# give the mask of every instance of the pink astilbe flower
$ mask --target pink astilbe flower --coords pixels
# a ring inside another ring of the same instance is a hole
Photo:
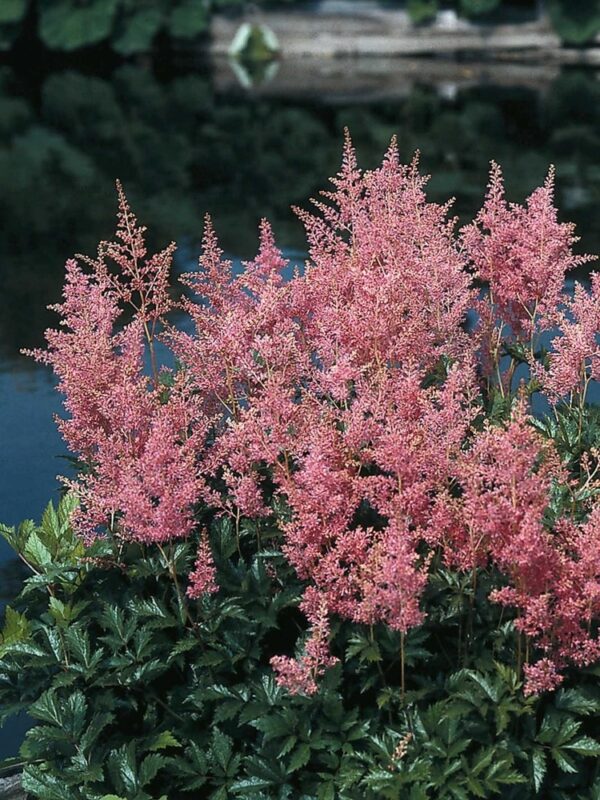
[[[409,629],[417,626],[423,621],[424,615],[419,606],[419,600],[428,579],[428,562],[418,564],[421,560],[415,550],[414,537],[409,530],[401,529],[392,522],[380,536],[373,537],[374,541],[366,555],[365,562],[357,565],[357,583],[362,591],[354,615],[355,621],[367,624],[383,622],[393,629],[406,633]]]
[[[544,518],[554,484],[567,484],[567,477],[550,441],[543,439],[529,423],[522,400],[513,412],[513,418],[505,428],[488,426],[476,439],[472,448],[463,458],[460,473],[464,493],[462,498],[464,527],[455,529],[457,539],[447,556],[462,568],[470,569],[492,562],[508,577],[510,586],[491,592],[490,600],[518,609],[516,627],[529,638],[544,657],[525,668],[526,692],[533,693],[554,688],[563,680],[559,671],[569,664],[586,665],[600,659],[600,642],[594,632],[594,622],[600,615],[600,507],[596,507],[583,524],[560,519],[553,530],[547,529]]]
[[[596,505],[584,523],[565,521],[556,535],[556,545],[558,566],[556,579],[548,589],[543,599],[547,615],[543,616],[538,627],[530,632],[537,646],[545,652],[547,658],[552,660],[557,670],[570,664],[586,666],[600,659],[600,644],[594,623],[600,616],[600,506]],[[529,602],[530,607],[534,601],[533,597]]]
[[[117,189],[119,205],[116,241],[104,241],[99,244],[97,260],[84,259],[93,269],[102,282],[110,286],[120,300],[130,305],[135,309],[137,318],[145,325],[153,326],[172,308],[173,304],[169,296],[170,272],[176,245],[172,242],[162,251],[148,257],[144,236],[146,228],[140,225],[130,208],[121,184],[117,180]],[[111,261],[116,268],[111,269]]]
[[[215,593],[218,589],[216,582],[216,570],[207,532],[203,530],[200,536],[196,561],[194,570],[189,577],[189,585],[187,589],[187,596],[195,600],[205,594]]]
[[[465,529],[456,531],[459,537],[451,555],[463,569],[471,569],[485,564],[490,556],[499,567],[515,577],[523,589],[535,591],[552,579],[552,573],[547,570],[552,559],[547,536],[542,523],[552,484],[566,479],[553,445],[535,431],[528,418],[525,403],[521,398],[513,410],[512,418],[506,427],[487,425],[460,462],[459,474],[463,489],[462,509]]]
[[[311,247],[306,272],[285,285],[280,278],[285,264],[266,222],[261,225],[259,254],[242,275],[234,276],[218,245],[211,224],[207,223],[199,272],[186,276],[185,281],[202,302],[184,301],[194,323],[194,333],[169,332],[169,340],[211,418],[213,442],[203,457],[204,498],[229,514],[264,514],[256,465],[268,465],[277,493],[285,498],[292,515],[284,527],[283,553],[326,605],[328,612],[356,621],[383,621],[404,632],[422,620],[419,603],[428,568],[416,554],[419,541],[437,542],[437,495],[447,491],[455,460],[473,417],[475,344],[462,327],[473,298],[464,260],[456,245],[453,221],[447,219],[448,207],[428,203],[416,164],[401,166],[394,141],[380,169],[362,174],[347,136],[342,169],[313,215],[300,211]],[[224,498],[211,489],[211,476],[223,477],[229,491]],[[360,522],[360,515],[381,520],[378,525]],[[308,673],[295,662],[296,679]]]
[[[539,694],[553,690],[559,686],[563,679],[553,661],[547,658],[543,658],[533,664],[526,664],[524,667],[524,672],[526,679],[525,694]]]
[[[338,659],[331,655],[329,651],[329,641],[330,631],[327,607],[324,601],[315,594],[309,593],[304,604],[304,609],[311,624],[309,636],[304,646],[304,653],[297,659],[281,656],[273,656],[270,662],[277,675],[278,683],[286,688],[292,694],[299,694],[312,695],[318,691],[317,680],[327,668],[337,663]]]
[[[472,297],[468,274],[453,237],[454,220],[447,220],[448,207],[428,202],[425,193],[426,178],[419,175],[416,160],[409,166],[400,165],[395,139],[391,145],[380,168],[363,174],[357,169],[352,146],[347,138],[343,170],[334,182],[336,191],[324,193],[329,203],[315,202],[319,215],[298,212],[306,227],[310,257],[304,277],[293,282],[297,306],[305,320],[306,332],[319,356],[324,378],[337,368],[344,386],[350,378],[358,379],[367,367],[400,365],[430,368],[440,356],[461,357],[470,346],[462,328]]]
[[[52,366],[59,379],[58,388],[64,395],[68,418],[58,422],[69,449],[87,464],[87,470],[69,484],[82,500],[73,520],[81,534],[88,540],[107,527],[119,536],[145,542],[164,541],[187,535],[192,525],[192,507],[198,496],[197,450],[204,428],[203,414],[180,378],[168,396],[145,376],[143,367],[145,343],[152,344],[152,331],[160,315],[169,308],[166,286],[169,256],[147,259],[142,232],[120,192],[119,236],[121,245],[101,244],[98,259],[85,261],[92,274],[86,274],[76,261],[68,261],[63,303],[55,307],[61,317],[61,328],[47,331],[47,351],[35,351],[32,356]],[[135,291],[140,299],[132,321],[122,325],[123,302],[131,299]],[[110,255],[122,270],[117,275],[109,273],[104,256]]]
[[[266,222],[261,223],[259,255],[241,275],[233,276],[231,263],[223,258],[211,222],[207,219],[199,272],[184,276],[184,282],[202,302],[185,300],[184,305],[193,322],[193,333],[171,330],[166,337],[201,401],[203,410],[212,428],[212,445],[204,454],[202,470],[208,480],[226,467],[224,476],[230,492],[228,497],[219,496],[206,483],[202,494],[207,501],[234,515],[238,512],[255,514],[264,511],[257,480],[256,464],[274,461],[291,437],[290,425],[294,415],[294,394],[301,375],[299,363],[307,370],[307,357],[298,346],[296,326],[289,300],[290,287],[282,283],[281,274],[287,263],[275,246],[271,229]]]
[[[566,300],[558,322],[559,334],[552,340],[552,350],[548,356],[549,365],[547,369],[537,362],[532,365],[532,371],[539,381],[543,390],[554,404],[566,396],[577,394],[584,400],[589,382],[600,380],[600,281],[597,274],[592,277],[592,286],[590,291],[579,283],[575,284],[573,297]]]
[[[568,271],[590,260],[590,256],[577,256],[572,251],[572,246],[578,241],[572,224],[558,222],[554,199],[554,169],[550,169],[544,185],[533,192],[524,205],[506,202],[501,168],[493,162],[489,185],[484,205],[473,223],[462,229],[462,241],[479,279],[489,285],[489,297],[493,314],[500,322],[509,326],[515,336],[530,338],[538,324],[547,327],[557,321],[557,312],[561,302],[565,276]]]
[[[139,426],[121,427],[103,440],[98,442],[93,469],[89,475],[84,475],[69,485],[81,496],[82,504],[76,516],[80,529],[90,539],[98,529],[108,523],[113,532],[122,537],[148,543],[168,541],[187,536],[193,524],[191,509],[198,496],[198,483],[194,447],[182,437],[182,433],[169,407],[158,403],[135,414]],[[128,422],[135,422],[132,415]]]
[[[140,330],[137,325],[130,325],[115,336],[114,326],[121,313],[114,292],[95,276],[86,275],[75,260],[69,260],[66,265],[66,274],[63,303],[52,307],[61,317],[61,329],[46,331],[48,350],[36,350],[29,353],[37,360],[52,366],[59,380],[58,390],[65,395],[65,406],[71,418],[59,421],[61,432],[71,450],[87,458],[92,454],[100,431],[107,433],[110,429],[110,422],[107,416],[107,398],[113,387],[128,386],[130,381],[138,376],[141,367],[142,349]]]

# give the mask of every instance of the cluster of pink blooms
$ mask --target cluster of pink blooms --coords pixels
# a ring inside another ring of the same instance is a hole
[[[337,663],[338,659],[331,655],[329,651],[329,638],[330,634],[329,617],[329,612],[325,598],[312,587],[308,588],[303,599],[302,608],[311,625],[309,637],[305,643],[304,654],[298,659],[282,656],[272,657],[271,664],[277,675],[279,684],[286,687],[293,694],[301,693],[312,694],[318,690],[317,678],[322,675],[327,668]]]
[[[153,346],[153,329],[171,305],[167,290],[173,247],[147,258],[142,231],[120,192],[119,243],[100,243],[97,260],[84,259],[87,271],[75,260],[68,261],[63,303],[54,308],[61,316],[61,329],[47,331],[48,349],[32,353],[38,360],[51,364],[59,380],[58,389],[66,396],[65,407],[70,417],[58,422],[68,447],[83,463],[78,479],[70,484],[82,501],[74,520],[80,533],[89,540],[106,527],[121,536],[143,542],[163,541],[186,535],[194,525],[191,509],[198,496],[197,449],[205,434],[202,412],[182,376],[177,376],[166,400],[157,374],[148,379],[144,369],[145,346]],[[127,322],[127,307],[132,311]]]
[[[189,584],[187,592],[188,596],[193,599],[197,599],[205,594],[215,593],[218,589],[216,581],[216,570],[208,536],[205,528],[200,535],[196,561],[194,570],[189,577]]]
[[[174,247],[148,258],[141,229],[120,192],[119,242],[102,244],[97,259],[68,263],[64,303],[57,307],[65,329],[48,332],[48,350],[34,354],[55,368],[70,418],[60,423],[67,443],[86,465],[73,485],[82,500],[76,523],[88,538],[106,526],[117,536],[153,543],[186,536],[194,526],[193,507],[199,500],[234,518],[268,516],[260,477],[268,467],[276,493],[287,503],[283,552],[307,586],[302,608],[311,626],[304,653],[297,660],[277,656],[272,662],[281,683],[296,692],[314,693],[318,676],[334,661],[328,648],[330,614],[362,624],[384,623],[403,634],[424,620],[420,601],[431,567],[426,551],[442,550],[446,562],[464,571],[494,563],[508,581],[491,599],[518,609],[518,628],[533,640],[540,659],[525,667],[530,692],[556,687],[565,664],[589,664],[600,656],[593,622],[600,617],[600,506],[591,508],[586,522],[563,518],[549,529],[544,516],[556,486],[572,485],[551,443],[533,429],[524,397],[517,400],[507,425],[482,424],[482,377],[506,340],[530,345],[541,331],[559,326],[546,367],[531,365],[550,399],[580,395],[599,374],[600,281],[590,291],[578,286],[571,300],[564,293],[565,272],[586,260],[572,253],[573,228],[557,220],[551,175],[523,206],[506,204],[500,170],[494,165],[486,203],[474,223],[458,233],[447,206],[428,202],[417,162],[403,166],[393,141],[380,168],[362,173],[348,137],[341,170],[312,213],[298,211],[306,229],[310,256],[303,271],[284,281],[285,262],[267,222],[261,223],[259,254],[236,276],[207,218],[199,271],[183,276],[188,295],[179,304],[193,322],[185,331],[168,325],[164,317],[172,306],[167,280]],[[203,532],[188,594],[193,598],[218,589],[209,541]],[[156,372],[153,343],[158,331],[182,367],[175,373]],[[467,332],[467,313],[475,307],[481,320],[475,332]],[[488,283],[489,295],[478,301],[474,278]],[[150,351],[153,376],[144,371],[144,350]]]
[[[575,397],[584,403],[590,381],[600,381],[600,282],[598,273],[593,273],[590,290],[576,282],[573,297],[566,298],[560,313],[560,327],[561,335],[554,340],[553,352],[549,353],[549,364],[546,369],[537,362],[533,365],[533,371],[550,400],[555,403],[562,398],[568,397],[572,402]]]

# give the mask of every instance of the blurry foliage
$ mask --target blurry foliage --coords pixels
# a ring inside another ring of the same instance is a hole
[[[549,162],[556,162],[560,203],[566,215],[590,232],[598,229],[595,218],[600,192],[600,170],[596,157],[600,143],[600,86],[592,73],[567,71],[546,91],[486,86],[463,89],[450,99],[430,87],[416,86],[405,98],[368,105],[338,105],[218,93],[207,76],[198,73],[178,75],[163,81],[141,66],[124,65],[102,78],[71,71],[52,73],[36,85],[25,85],[7,66],[0,73],[0,217],[4,222],[0,246],[0,348],[12,357],[20,347],[37,345],[47,321],[43,307],[59,298],[65,258],[74,251],[91,253],[97,241],[110,234],[105,222],[112,216],[114,180],[120,176],[132,201],[160,245],[174,237],[181,245],[181,258],[195,250],[203,215],[209,211],[228,251],[249,258],[256,246],[258,220],[264,215],[272,221],[280,243],[289,249],[302,246],[302,228],[289,214],[289,205],[302,202],[319,188],[322,175],[333,175],[338,165],[342,126],[349,125],[362,162],[373,167],[392,134],[398,133],[401,155],[408,160],[419,147],[423,170],[434,173],[429,192],[436,201],[459,193],[462,203],[455,208],[464,223],[480,205],[490,157],[494,156],[503,166],[517,201],[542,180]],[[584,250],[597,251],[599,243],[586,236]]]
[[[203,512],[203,521],[209,524],[220,592],[189,603],[181,594],[196,551],[191,541],[171,543],[164,550],[106,538],[84,550],[67,522],[75,503],[67,494],[57,509],[49,505],[39,525],[27,520],[16,529],[0,525],[0,533],[32,568],[20,596],[5,610],[0,639],[0,723],[27,709],[34,721],[20,750],[24,789],[40,800],[181,800],[188,798],[266,800],[453,800],[497,797],[501,800],[587,800],[600,796],[598,725],[600,709],[597,668],[571,671],[559,692],[524,698],[518,670],[514,667],[515,621],[486,597],[497,576],[490,570],[480,571],[476,589],[471,577],[437,567],[423,599],[425,624],[409,632],[405,644],[407,691],[399,689],[399,634],[391,629],[336,622],[331,645],[340,662],[326,673],[316,696],[291,696],[276,684],[268,660],[273,653],[291,650],[306,626],[296,608],[303,586],[279,551],[280,535],[273,519],[242,520],[238,538],[230,520]],[[19,760],[10,758],[3,766],[9,770]],[[467,631],[464,652],[459,631]]]
[[[408,0],[407,5],[407,9],[414,23],[418,24],[427,22],[434,18],[438,10],[438,4],[437,0]]]
[[[549,12],[552,23],[563,40],[567,43],[577,45],[584,44],[592,39],[600,33],[600,0],[549,0]]]
[[[32,32],[48,49],[69,52],[106,42],[122,56],[149,51],[161,36],[180,42],[200,37],[207,32],[211,13],[223,9],[228,11],[246,6],[246,0],[3,0],[0,4],[0,49],[10,48],[24,31]],[[600,29],[600,10],[597,0],[548,0],[551,19],[558,33],[567,43],[580,44],[592,39]],[[516,0],[454,0],[450,3],[439,0],[389,0],[388,5],[406,7],[415,23],[424,23],[430,20],[441,7],[453,6],[459,14],[474,19],[484,19],[492,14],[506,13],[513,15]],[[297,3],[303,0],[255,0],[260,5],[276,5]],[[536,0],[522,0],[518,5],[534,14],[536,7]]]
[[[217,0],[126,0],[2,0],[0,11],[0,47],[10,47],[28,26],[35,26],[35,32],[42,44],[52,50],[71,51],[109,41],[111,46],[117,53],[124,56],[150,50],[158,34],[162,33],[177,40],[184,40],[196,37],[205,32],[212,7],[220,5]]]

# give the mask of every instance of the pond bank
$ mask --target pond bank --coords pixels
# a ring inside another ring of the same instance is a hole
[[[25,800],[26,796],[21,786],[21,780],[20,775],[16,775],[6,778],[0,778],[0,800]]]
[[[509,55],[523,59],[542,59],[556,62],[600,65],[600,42],[596,41],[585,49],[564,47],[546,15],[542,13],[532,20],[494,24],[474,22],[460,18],[452,11],[439,12],[431,23],[416,26],[405,11],[383,8],[375,3],[340,0],[340,2],[327,2],[305,9],[265,10],[260,7],[238,15],[215,14],[211,22],[210,53],[214,56],[227,55],[239,27],[244,23],[266,26],[277,38],[283,58],[326,58],[369,56],[389,57],[449,54]]]

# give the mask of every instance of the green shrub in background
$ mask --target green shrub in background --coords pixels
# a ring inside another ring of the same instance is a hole
[[[87,0],[83,3],[72,0],[9,0],[0,7],[0,41],[8,47],[17,35],[29,12],[35,15],[37,23],[37,34],[44,45],[53,50],[70,51],[108,41],[116,52],[123,55],[150,50],[157,33],[162,32],[176,39],[189,39],[201,35],[206,29],[210,8],[208,1],[200,0]]]
[[[228,520],[208,519],[221,592],[190,604],[181,594],[195,554],[190,542],[158,547],[103,541],[86,550],[70,531],[68,519],[75,502],[67,495],[57,510],[49,506],[39,527],[30,522],[1,532],[32,569],[22,594],[7,612],[0,647],[0,702],[3,720],[26,708],[36,722],[21,749],[25,789],[43,800],[98,800],[202,797],[308,800],[401,798],[447,800],[494,797],[589,800],[600,797],[600,745],[596,740],[600,715],[599,668],[579,671],[556,694],[526,698],[509,658],[514,637],[513,622],[485,600],[493,577],[482,572],[474,595],[471,580],[440,569],[425,596],[426,624],[408,634],[406,643],[407,689],[404,698],[399,691],[399,634],[379,626],[370,630],[344,623],[333,629],[333,652],[344,661],[327,672],[318,695],[293,697],[276,685],[268,660],[292,645],[303,622],[296,609],[303,587],[279,551],[280,535],[271,521],[241,523],[239,542]],[[468,631],[468,646],[461,652],[459,630]]]

